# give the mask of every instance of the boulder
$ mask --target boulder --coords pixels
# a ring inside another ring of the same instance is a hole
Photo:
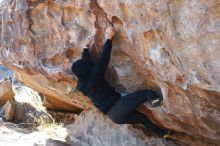
[[[67,135],[66,139],[67,143],[73,144],[78,144],[82,146],[92,145],[99,146],[118,146],[116,145],[125,146],[177,146],[173,142],[169,142],[157,136],[151,136],[147,137],[143,132],[142,130],[133,128],[129,125],[123,124],[121,125],[113,123],[108,117],[104,115],[99,112],[92,110],[88,110],[90,111],[84,111],[77,117],[75,122],[72,124],[66,126],[67,131]]]
[[[97,56],[101,51],[101,47],[105,39],[104,34],[105,29],[110,25],[114,25],[117,31],[115,38],[113,40],[113,49],[109,66],[105,77],[111,85],[115,86],[118,91],[127,92],[131,92],[145,88],[149,88],[162,91],[164,102],[163,107],[153,109],[145,105],[142,111],[152,119],[155,123],[166,128],[185,133],[189,135],[202,138],[215,143],[220,143],[220,104],[219,100],[220,96],[220,53],[219,48],[220,44],[220,23],[219,0],[206,1],[206,0],[177,1],[173,0],[157,1],[152,0],[146,1],[114,0],[110,1],[100,0],[77,0],[73,1],[69,0],[35,0],[31,1],[9,0],[5,0],[0,3],[0,14],[1,18],[0,25],[0,55],[0,62],[16,72],[16,78],[41,93],[61,102],[72,106],[72,111],[78,111],[82,109],[88,109],[93,107],[88,99],[75,90],[76,83],[76,79],[70,70],[71,64],[80,57],[84,43],[88,36],[94,35],[94,43],[90,46],[92,49],[91,56],[93,60],[96,60]]]
[[[199,146],[213,146],[213,144],[198,138],[194,138],[183,134],[184,133],[176,133],[171,135],[170,141],[165,140],[157,135],[153,135],[145,129],[139,125],[135,125],[135,128],[130,125],[126,124],[116,124],[111,121],[108,117],[95,110],[87,110],[82,112],[77,118],[76,116],[75,122],[71,124],[66,126],[67,132],[66,142],[74,146],[77,144],[83,146],[91,145],[100,146],[109,146],[109,145],[113,146],[117,145],[124,146],[170,146],[182,145]]]

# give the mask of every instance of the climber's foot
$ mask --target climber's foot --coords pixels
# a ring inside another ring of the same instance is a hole
[[[157,107],[162,105],[163,104],[162,100],[163,102],[162,98],[157,98],[151,101],[150,100],[150,104],[154,107]]]
[[[172,138],[171,137],[174,132],[175,131],[169,130],[167,130],[167,133],[163,135],[164,140],[168,140]]]

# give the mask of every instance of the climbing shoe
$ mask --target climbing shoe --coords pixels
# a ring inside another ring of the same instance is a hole
[[[156,98],[158,99],[153,99],[155,100],[150,101],[150,104],[154,107],[161,106],[163,103],[161,98]]]
[[[165,139],[163,140],[167,140],[171,139],[171,134],[172,136],[173,132],[174,131],[168,130],[166,134],[164,134],[163,138]]]

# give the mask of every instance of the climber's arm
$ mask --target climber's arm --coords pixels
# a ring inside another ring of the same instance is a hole
[[[90,75],[92,76],[90,77],[95,79],[96,78],[103,77],[105,73],[105,71],[109,63],[112,47],[112,41],[111,39],[107,39],[104,45],[102,51],[103,49],[103,51],[100,56],[96,63],[95,64]]]
[[[83,52],[82,53],[81,59],[85,61],[89,61],[89,49],[88,48],[84,48]]]

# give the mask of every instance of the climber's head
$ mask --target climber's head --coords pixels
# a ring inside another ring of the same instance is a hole
[[[85,76],[88,75],[89,71],[90,73],[91,67],[88,62],[85,61],[80,59],[81,60],[76,60],[78,61],[74,62],[71,68],[72,72],[74,73],[77,78],[87,77]]]

